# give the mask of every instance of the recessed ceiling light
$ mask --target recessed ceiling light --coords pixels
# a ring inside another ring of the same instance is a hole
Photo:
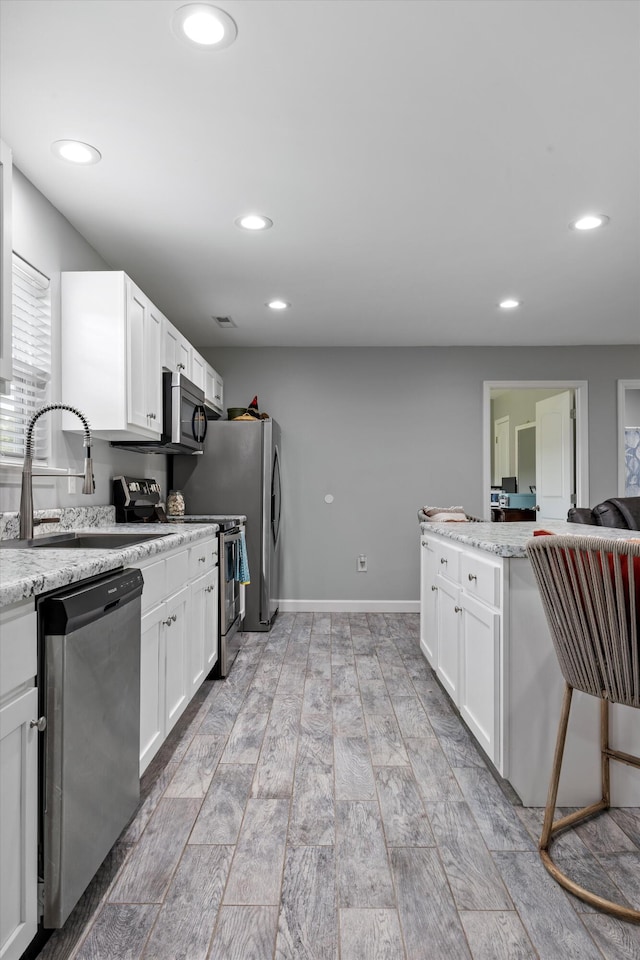
[[[269,218],[265,216],[257,214],[249,214],[244,216],[240,217],[235,220],[236,225],[243,229],[251,231],[260,231],[268,229],[273,226],[273,221]]]
[[[521,301],[513,298],[507,298],[499,303],[500,308],[503,309],[508,310],[516,308],[521,305]]]
[[[237,27],[233,19],[224,11],[207,3],[191,3],[179,8],[173,16],[173,27],[178,36],[202,47],[210,49],[219,49],[229,46],[237,37]]]
[[[573,221],[569,226],[573,229],[584,231],[588,231],[605,225],[610,221],[608,216],[601,214],[587,214]]]
[[[283,300],[279,299],[275,299],[265,303],[269,308],[273,310],[283,310],[289,308],[291,304]]]
[[[52,152],[60,158],[66,161],[81,165],[88,165],[98,163],[101,159],[101,154],[96,148],[89,144],[73,140],[60,140],[54,142],[51,146]]]

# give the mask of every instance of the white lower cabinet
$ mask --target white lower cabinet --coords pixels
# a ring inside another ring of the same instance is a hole
[[[498,772],[510,782],[525,806],[545,806],[563,694],[563,681],[531,564],[526,557],[504,557],[429,531],[421,533],[421,601],[420,648],[460,713],[462,719]],[[583,806],[600,797],[599,700],[575,690],[573,698],[557,806]],[[611,743],[618,751],[637,754],[639,710],[617,704],[610,706]],[[614,806],[640,806],[637,771],[625,764],[611,764],[612,801]]]
[[[164,694],[165,656],[163,619],[165,615],[164,604],[160,604],[142,616],[141,627],[141,690],[140,713],[140,773],[142,774],[164,740]]]
[[[500,612],[463,594],[460,603],[460,633],[459,640],[460,662],[458,707],[463,718],[485,752],[495,764],[499,764],[499,735],[500,701],[498,684],[500,673]]]
[[[202,682],[218,661],[218,631],[217,627],[218,597],[218,573],[216,569],[204,574],[191,584],[190,668],[189,673],[189,682],[191,694],[195,693]]]
[[[502,568],[500,559],[475,558],[473,549],[466,550],[436,535],[421,535],[421,572],[420,645],[423,653],[479,744],[498,769],[502,772],[501,737],[501,715]]]
[[[0,956],[4,960],[16,960],[25,950],[37,932],[38,915],[37,878],[37,795],[38,733],[35,723],[38,718],[38,696],[35,684],[37,647],[37,630],[34,603],[30,602],[6,608],[0,614]]]
[[[437,603],[436,564],[436,557],[433,543],[423,537],[421,541],[420,609],[420,646],[423,653],[430,665],[435,668],[437,652],[436,647]]]
[[[188,680],[188,623],[189,587],[186,583],[179,591],[143,615],[141,625],[141,694],[140,717],[140,773],[144,771],[185,709],[191,696]]]
[[[437,576],[436,583],[438,596],[436,621],[437,653],[435,668],[437,675],[454,702],[459,703],[460,635],[460,592],[458,587],[443,577]]]
[[[211,537],[163,557],[140,564],[145,582],[143,593],[141,632],[141,707],[140,730],[140,774],[144,772],[204,679],[216,663],[218,655],[218,618],[217,613],[218,579],[217,563],[218,545],[217,537]]]
[[[189,585],[185,584],[180,590],[166,601],[165,606],[166,615],[163,624],[165,631],[165,734],[171,730],[185,709],[191,696],[189,680],[189,610],[190,592]]]

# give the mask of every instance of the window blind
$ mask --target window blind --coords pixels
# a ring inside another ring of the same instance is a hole
[[[34,412],[47,402],[51,370],[51,311],[50,280],[14,252],[12,263],[12,302],[12,349],[13,377],[8,395],[0,397],[0,458],[19,460],[23,459],[27,425]],[[49,432],[44,417],[36,423],[33,435],[34,460],[47,461]]]

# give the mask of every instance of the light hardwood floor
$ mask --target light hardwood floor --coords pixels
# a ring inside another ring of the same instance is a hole
[[[640,960],[640,928],[597,913],[565,892],[545,873],[535,849],[543,812],[522,807],[496,782],[419,651],[417,615],[315,614],[281,614],[270,634],[249,634],[226,681],[206,682],[143,778],[141,806],[64,927],[44,947],[39,960],[499,960]],[[558,858],[582,881],[610,897],[640,907],[640,811],[621,808],[557,841]]]

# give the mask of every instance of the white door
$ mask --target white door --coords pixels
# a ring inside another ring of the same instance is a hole
[[[510,452],[509,448],[510,434],[510,419],[508,416],[496,420],[494,424],[494,470],[493,485],[501,486],[503,477],[511,476],[510,467]]]
[[[572,504],[572,495],[574,491],[574,459],[573,420],[571,415],[573,404],[571,391],[566,391],[536,403],[536,508],[541,518],[566,520],[568,511]]]

